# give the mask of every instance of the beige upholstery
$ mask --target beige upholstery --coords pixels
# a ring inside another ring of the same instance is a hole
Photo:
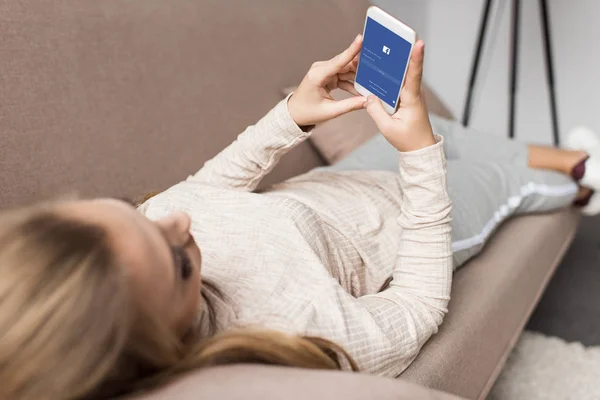
[[[139,195],[148,191],[165,188],[198,169],[202,163],[232,141],[246,126],[253,123],[280,100],[282,88],[299,82],[313,61],[327,58],[344,49],[360,30],[367,4],[360,2],[349,8],[346,1],[206,0],[189,1],[139,0],[96,1],[92,0],[38,0],[31,2],[0,0],[0,188],[0,207],[36,200],[76,189],[87,195]],[[308,142],[284,159],[271,181],[301,173],[321,163]]]
[[[361,28],[367,1],[329,0],[202,0],[26,1],[0,0],[0,208],[26,203],[77,189],[85,195],[139,195],[146,191],[165,188],[198,169],[204,161],[228,144],[247,125],[253,123],[280,99],[281,88],[298,83],[312,61],[327,58],[346,47]],[[520,218],[503,227],[483,255],[456,274],[450,311],[442,328],[402,378],[471,398],[484,396],[500,369],[544,285],[569,242],[577,222],[576,214],[566,211],[558,214]],[[352,400],[367,398],[419,398],[411,385],[388,379],[347,374],[245,366],[197,372],[152,398],[243,398],[247,399],[320,398]],[[307,142],[286,157],[270,178],[271,182],[306,171],[322,162]]]
[[[345,400],[365,400],[369,399],[384,400],[459,400],[459,397],[428,389],[404,380],[397,380],[333,371],[299,370],[295,369],[245,365],[231,367],[210,369],[185,378],[166,388],[157,391],[151,395],[137,398],[147,400],[194,400],[198,399],[233,400],[247,400],[251,399],[264,400],[306,400],[310,399]]]

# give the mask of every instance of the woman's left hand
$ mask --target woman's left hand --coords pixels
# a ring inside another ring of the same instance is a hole
[[[362,35],[358,35],[351,45],[343,52],[328,61],[314,63],[303,80],[289,100],[288,105],[290,113],[297,125],[302,126],[316,125],[352,111],[362,109],[367,99],[355,91],[353,83],[357,69],[358,55],[362,46]],[[356,96],[336,102],[331,95],[331,91],[338,88],[346,91]]]

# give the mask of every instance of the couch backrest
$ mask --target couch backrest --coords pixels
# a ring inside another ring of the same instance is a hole
[[[313,61],[327,58],[344,49],[361,29],[367,2],[340,0],[195,0],[61,0],[14,1],[0,0],[0,192],[0,208],[37,200],[74,190],[86,196],[109,195],[135,196],[147,191],[163,189],[192,173],[280,100],[282,88],[298,83]],[[318,164],[319,159],[307,143],[285,159],[270,181],[276,180],[302,172]]]

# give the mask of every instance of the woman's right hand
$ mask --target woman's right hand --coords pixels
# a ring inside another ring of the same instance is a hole
[[[368,112],[385,138],[398,150],[402,152],[415,151],[436,144],[429,118],[424,98],[421,91],[421,84],[423,72],[424,48],[424,42],[420,40],[414,45],[404,85],[401,91],[399,108],[396,113],[390,116],[383,107],[379,98],[370,95],[365,105]]]

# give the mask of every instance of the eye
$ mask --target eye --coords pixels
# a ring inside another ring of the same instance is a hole
[[[175,267],[178,271],[182,280],[184,281],[188,280],[191,276],[193,267],[189,258],[184,248],[180,247],[173,247],[172,250]]]

